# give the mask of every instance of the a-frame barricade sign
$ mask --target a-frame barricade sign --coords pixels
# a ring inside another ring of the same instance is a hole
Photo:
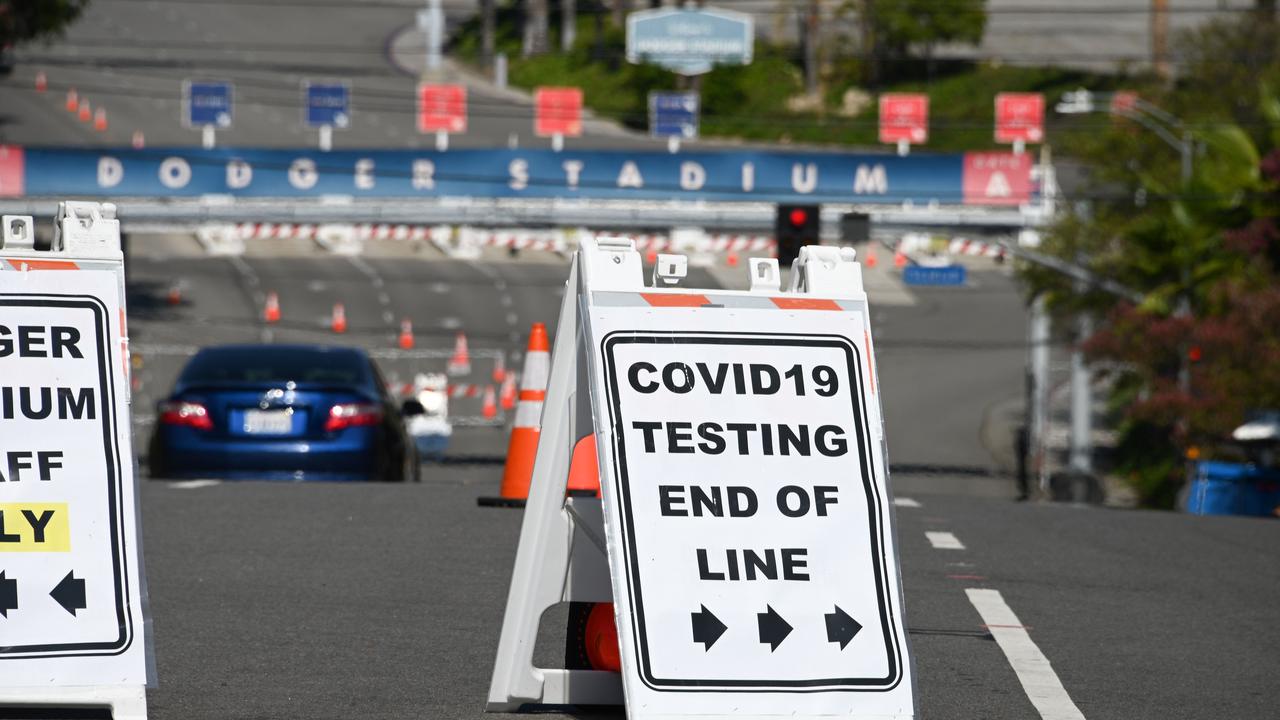
[[[915,718],[915,687],[905,625],[882,421],[866,295],[852,248],[805,247],[794,267],[790,290],[782,291],[777,260],[751,258],[748,291],[695,290],[678,287],[688,268],[683,256],[659,255],[651,286],[645,286],[641,258],[630,240],[585,240],[575,257],[556,334],[542,429],[488,702],[494,712],[539,705],[625,704],[628,717],[794,717]],[[534,667],[533,649],[543,611],[561,601],[614,603],[622,672]],[[576,442],[595,433],[602,498],[565,497],[571,452]]]
[[[59,208],[50,250],[36,250],[34,224],[30,216],[4,216],[0,247],[0,479],[0,707],[110,707],[115,720],[144,720],[149,665],[145,589],[141,567],[134,458],[129,410],[129,375],[123,258],[114,206],[65,201]]]

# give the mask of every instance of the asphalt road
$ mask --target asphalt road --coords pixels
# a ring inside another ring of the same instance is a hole
[[[975,271],[971,288],[926,291],[895,286],[891,271],[868,271],[890,452],[893,492],[916,503],[897,510],[904,593],[923,718],[1038,718],[1012,667],[965,590],[997,589],[1086,718],[1269,717],[1275,669],[1280,656],[1273,601],[1280,584],[1273,553],[1280,525],[1264,521],[1011,502],[1014,487],[983,440],[992,409],[1021,392],[1023,320],[1016,291],[1001,269]],[[410,486],[237,483],[207,485],[143,482],[142,511],[159,685],[148,694],[153,718],[480,717],[485,700],[522,512],[477,508],[475,498],[497,492],[502,466],[490,462],[425,466],[423,484]],[[141,419],[181,365],[183,345],[257,339],[335,341],[325,326],[332,302],[346,301],[351,330],[339,341],[389,349],[400,316],[412,317],[421,347],[450,348],[457,329],[467,331],[473,349],[501,349],[515,356],[530,321],[554,322],[566,264],[549,256],[462,262],[447,260],[427,248],[372,246],[361,260],[323,256],[304,246],[262,243],[241,259],[203,257],[188,239],[135,241],[130,262],[131,335],[145,358],[134,408]],[[499,428],[460,429],[451,453],[484,460],[503,453],[506,434]],[[548,613],[535,657],[550,667],[561,658],[563,614]],[[284,318],[269,329],[259,321],[261,294],[278,292]],[[924,533],[951,532],[964,549],[937,549]],[[184,287],[182,304],[169,305],[166,291],[175,282]],[[725,270],[695,276],[693,285],[715,284]],[[476,412],[462,400],[456,413]]]

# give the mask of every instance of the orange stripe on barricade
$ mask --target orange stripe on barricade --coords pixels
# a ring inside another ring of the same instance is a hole
[[[527,389],[529,390],[519,390],[518,401],[545,401],[547,391],[543,390]]]
[[[669,294],[641,293],[642,298],[651,306],[658,307],[703,307],[709,305],[710,301],[705,295],[697,294]]]
[[[794,298],[782,297],[772,297],[771,300],[778,308],[789,310],[817,310],[838,311],[842,309],[836,301],[827,299]]]
[[[868,331],[864,328],[864,334],[865,360],[867,365],[870,388],[872,395],[876,394],[876,384],[874,372],[874,366],[871,342]]]
[[[23,266],[30,270],[78,270],[79,266],[74,262],[70,261],[48,260],[18,259],[10,259],[9,263],[17,269],[21,270]]]

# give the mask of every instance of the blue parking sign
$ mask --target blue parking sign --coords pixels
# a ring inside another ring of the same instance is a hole
[[[650,130],[653,137],[673,137],[683,139],[690,139],[698,137],[700,97],[697,92],[652,92],[650,96]]]
[[[189,81],[184,84],[184,122],[189,127],[208,127],[227,128],[231,126],[233,110],[233,86],[229,81]]]
[[[307,82],[304,86],[304,122],[309,128],[328,127],[346,128],[350,122],[350,100],[349,87],[346,83],[334,82],[315,83]]]

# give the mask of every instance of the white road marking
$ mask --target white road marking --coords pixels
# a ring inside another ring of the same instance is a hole
[[[462,321],[456,317],[445,317],[440,320],[441,326],[447,329],[456,329],[462,327]]]
[[[912,498],[902,497],[894,497],[894,505],[899,507],[918,508],[922,507],[920,503]]]
[[[388,294],[384,292],[378,294],[378,298],[379,302],[384,305],[390,305],[390,298]]]
[[[518,321],[518,315],[513,312],[507,314],[506,319],[508,324],[515,325]]]
[[[385,323],[391,324],[395,322],[395,317],[393,313],[389,311],[384,311],[382,317]]]
[[[991,589],[966,589],[966,594],[1009,661],[1029,699],[1043,720],[1086,720],[1069,696],[1047,658],[1032,640],[1019,619],[1005,602],[999,591]]]
[[[436,282],[431,285],[431,290],[436,293],[441,294],[445,294],[450,292],[450,287],[448,283],[442,282]]]
[[[196,489],[220,485],[222,481],[210,479],[183,481],[170,483],[170,487],[178,489]]]
[[[963,550],[966,548],[953,533],[947,532],[926,531],[926,537],[935,549],[954,550]]]
[[[500,296],[500,303],[505,307],[510,307],[513,303],[512,298],[508,295],[505,294]]]

